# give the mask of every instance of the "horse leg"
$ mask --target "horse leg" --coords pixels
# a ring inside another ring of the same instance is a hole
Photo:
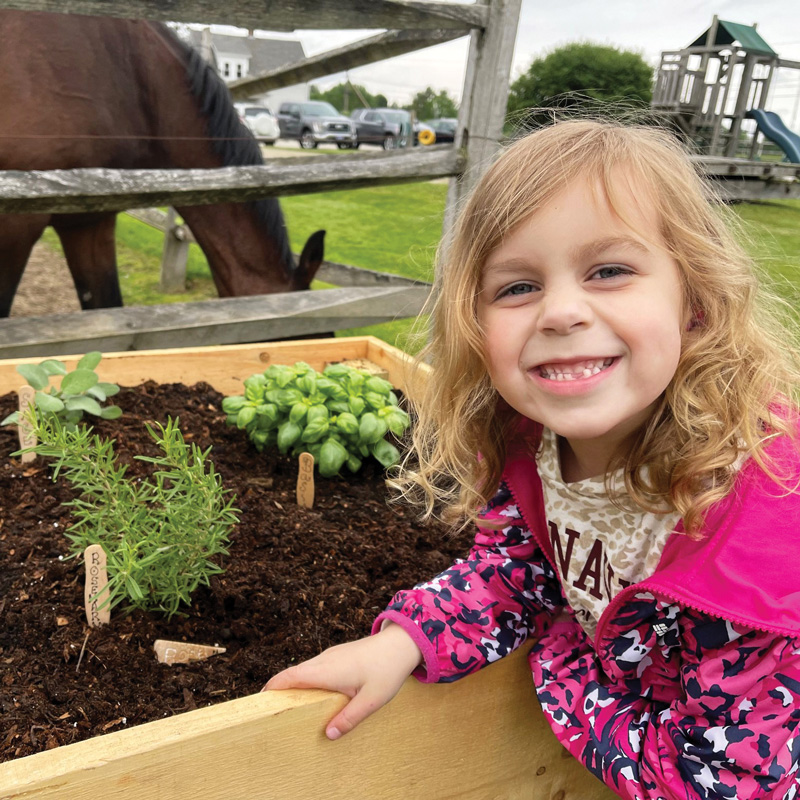
[[[60,238],[67,263],[73,278],[82,310],[123,306],[117,270],[115,247],[115,231],[116,213],[55,215],[52,224]]]
[[[0,214],[0,317],[8,317],[17,288],[34,245],[41,235],[49,221],[49,215],[30,215]]]

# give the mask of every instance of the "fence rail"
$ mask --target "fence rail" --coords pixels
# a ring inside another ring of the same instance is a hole
[[[265,28],[276,31],[292,31],[305,28],[311,29],[416,28],[453,28],[467,32],[471,28],[486,27],[488,12],[485,6],[419,2],[403,0],[349,0],[345,3],[340,0],[282,0],[278,3],[261,0],[237,0],[231,3],[219,3],[214,0],[127,0],[123,3],[106,0],[1,0],[0,7],[29,11],[42,11],[128,18],[145,18],[153,20],[233,25],[249,28]]]
[[[0,213],[34,213],[45,212],[72,213],[120,210],[161,205],[184,206],[229,202],[242,202],[272,196],[283,196],[425,180],[456,175],[464,171],[464,155],[451,145],[434,146],[421,151],[347,155],[330,158],[313,156],[269,161],[262,165],[203,169],[134,170],[84,169],[22,172],[6,171],[0,184]]]

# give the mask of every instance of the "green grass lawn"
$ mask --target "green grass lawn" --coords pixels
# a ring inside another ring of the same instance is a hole
[[[299,253],[309,234],[320,228],[326,229],[326,256],[329,260],[424,280],[431,280],[433,259],[440,236],[447,188],[445,183],[426,182],[290,197],[281,200],[289,229],[293,249]],[[197,245],[191,245],[187,271],[187,289],[185,293],[165,295],[158,290],[160,262],[163,234],[124,214],[118,216],[118,260],[123,297],[126,305],[183,302],[215,297],[216,293],[205,258]],[[795,307],[800,308],[800,199],[758,204],[739,204],[731,207],[731,212],[741,218],[748,240],[748,248],[773,281],[775,289]],[[340,331],[339,336],[369,333],[406,349],[415,349],[406,339],[412,324],[411,320],[398,320],[368,328]],[[57,249],[58,241],[49,228],[44,240]]]

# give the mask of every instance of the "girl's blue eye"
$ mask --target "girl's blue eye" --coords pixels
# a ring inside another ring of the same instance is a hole
[[[621,275],[626,275],[630,274],[630,270],[618,265],[610,265],[599,268],[592,276],[602,279],[605,279],[617,277]]]
[[[533,288],[530,284],[524,283],[518,283],[509,287],[502,292],[502,296],[510,296],[521,295],[529,293]]]

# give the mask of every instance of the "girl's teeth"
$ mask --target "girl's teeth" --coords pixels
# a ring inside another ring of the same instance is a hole
[[[590,377],[597,374],[612,364],[613,358],[608,358],[601,361],[584,362],[583,364],[576,364],[572,369],[575,371],[566,371],[562,368],[544,366],[540,367],[540,373],[545,379],[560,381],[568,380],[567,381]]]

